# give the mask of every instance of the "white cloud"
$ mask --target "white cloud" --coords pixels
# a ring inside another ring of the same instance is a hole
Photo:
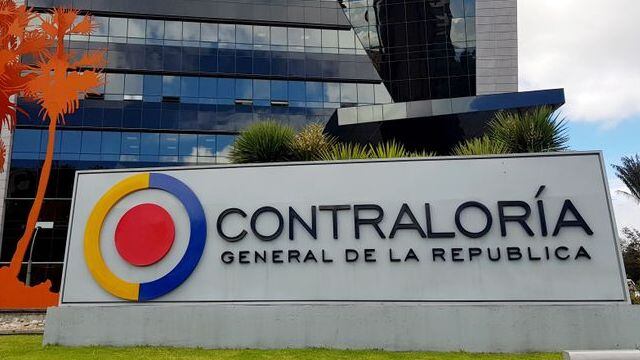
[[[640,113],[640,42],[638,38],[640,31],[640,0],[519,0],[519,59],[521,91],[549,88],[565,88],[567,100],[563,112],[570,120],[596,122],[606,127],[611,127],[624,120]]]
[[[620,231],[624,227],[634,227],[640,230],[640,204],[632,200],[625,196],[618,193],[619,190],[627,191],[627,189],[623,183],[617,178],[609,179],[609,182],[616,221]]]

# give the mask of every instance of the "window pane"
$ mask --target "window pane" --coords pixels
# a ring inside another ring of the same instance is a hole
[[[126,74],[125,79],[125,85],[124,94],[131,95],[143,95],[143,75],[130,74]]]
[[[180,141],[179,146],[179,155],[184,156],[197,156],[197,135],[193,134],[180,134],[179,141]]]
[[[251,99],[253,98],[252,91],[252,80],[244,79],[236,79],[236,87],[235,98],[238,99]]]
[[[140,133],[134,133],[126,132],[122,134],[122,144],[121,153],[131,155],[140,155]]]
[[[201,24],[201,41],[214,42],[218,42],[218,25],[216,24],[210,24],[205,23]]]
[[[305,42],[305,40],[304,29],[298,28],[289,28],[288,31],[288,45],[291,46],[304,46]]]
[[[306,97],[305,96],[306,91],[305,82],[291,81],[288,84],[289,100],[298,101],[305,101]]]
[[[184,24],[183,22],[183,40],[190,41],[200,41],[200,23],[189,22],[185,22]]]
[[[102,143],[101,154],[119,154],[121,145],[120,142],[121,138],[121,134],[117,132],[102,132]]]
[[[217,78],[199,78],[199,97],[204,98],[215,99],[217,92]]]
[[[62,153],[80,153],[81,143],[81,131],[60,131],[61,141],[61,149],[60,149]]]
[[[146,34],[147,38],[154,39],[163,39],[164,37],[164,21],[160,20],[148,20],[147,23],[147,29]]]
[[[310,47],[321,47],[322,45],[322,33],[320,29],[305,29],[305,46]]]
[[[97,131],[83,131],[82,136],[81,153],[86,154],[100,154],[101,137],[101,133]]]
[[[177,134],[160,134],[160,154],[165,156],[170,155],[178,155],[178,150],[179,138]]]
[[[165,96],[171,96],[180,97],[180,78],[175,76],[163,76],[163,80],[162,95]]]
[[[267,26],[254,26],[254,43],[257,44],[263,44],[268,45],[270,42],[270,28]]]
[[[93,17],[94,22],[96,26],[95,30],[93,31],[91,35],[94,36],[108,36],[109,26],[109,18],[107,17]]]
[[[322,47],[329,48],[337,48],[338,46],[337,30],[322,30]]]
[[[221,78],[217,80],[218,86],[218,96],[219,98],[230,99],[236,99],[234,91],[235,87],[235,79]]]
[[[219,42],[235,43],[235,25],[231,24],[220,24],[219,27]]]
[[[270,99],[270,82],[267,80],[254,80],[253,83],[253,88],[254,98],[257,99],[266,99],[266,100]]]
[[[114,37],[126,37],[127,35],[127,19],[123,18],[110,18],[109,35],[109,36]]]
[[[341,102],[346,103],[357,103],[357,91],[356,84],[341,84]]]
[[[158,155],[159,151],[159,139],[160,135],[151,133],[142,133],[141,135],[140,148],[141,146],[140,153],[142,155]]]
[[[237,25],[236,28],[236,41],[237,43],[248,44],[252,44],[253,42],[253,30],[251,25]]]
[[[288,100],[288,85],[287,81],[280,81],[275,80],[271,81],[271,98],[274,100]]]
[[[324,86],[325,90],[324,101],[327,102],[339,103],[340,101],[340,84],[336,83],[325,83]]]
[[[198,156],[205,157],[210,157],[215,156],[216,148],[216,135],[198,135]]]
[[[35,153],[39,152],[40,148],[40,144],[41,130],[34,130],[20,129],[15,131],[14,139],[13,144],[13,151],[18,152],[30,152]]]
[[[158,75],[144,75],[143,92],[145,96],[162,96],[162,76]]]
[[[307,82],[306,85],[306,101],[313,102],[323,102],[323,84],[318,82]]]
[[[343,49],[351,49],[355,48],[355,34],[351,31],[339,31],[339,47]]]
[[[146,20],[142,19],[129,19],[128,22],[128,34],[127,36],[131,38],[145,38]]]
[[[181,77],[181,97],[188,97],[195,98],[199,96],[198,86],[199,82],[197,77]]]
[[[166,21],[165,24],[165,37],[163,37],[167,40],[182,40],[182,22],[176,21]]]
[[[358,98],[358,103],[371,104],[373,104],[375,101],[373,84],[357,84]]]
[[[274,45],[287,45],[287,28],[279,27],[272,27],[271,30],[271,44]]]
[[[114,74],[110,73],[106,75],[106,83],[105,94],[124,94],[124,74]]]
[[[216,152],[216,156],[220,156],[224,157],[228,156],[235,138],[235,136],[229,135],[218,135],[217,138],[217,142],[216,146],[217,150]]]

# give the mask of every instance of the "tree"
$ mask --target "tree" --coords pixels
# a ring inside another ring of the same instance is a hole
[[[622,244],[622,254],[627,276],[627,278],[632,280],[637,283],[640,279],[640,230],[626,227],[622,230],[624,237]]]
[[[622,165],[612,165],[616,172],[617,177],[625,184],[629,191],[620,191],[618,192],[634,200],[640,204],[640,156],[637,155],[625,157],[621,158]]]

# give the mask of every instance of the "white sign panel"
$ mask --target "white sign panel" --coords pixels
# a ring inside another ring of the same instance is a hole
[[[62,304],[129,302],[320,302],[324,301],[467,302],[627,302],[623,271],[602,159],[600,153],[567,153],[545,155],[294,164],[118,171],[79,172],[77,176],[61,300]]]

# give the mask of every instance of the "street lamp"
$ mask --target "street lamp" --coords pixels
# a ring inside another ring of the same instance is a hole
[[[27,267],[26,282],[26,286],[30,287],[31,281],[32,259],[33,250],[34,248],[37,234],[40,229],[53,229],[54,225],[54,222],[37,222],[35,226],[35,230],[32,238],[29,255]]]

